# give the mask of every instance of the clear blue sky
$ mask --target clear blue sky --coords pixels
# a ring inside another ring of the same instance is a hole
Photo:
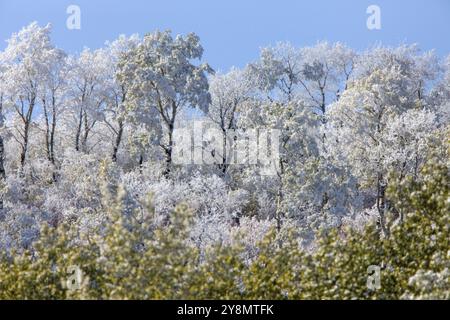
[[[320,40],[341,41],[358,50],[363,49],[377,42],[392,45],[403,43],[418,43],[423,50],[435,49],[441,57],[450,53],[450,0],[313,0],[309,1],[289,0],[225,0],[221,1],[211,0],[36,0],[0,0],[0,50],[5,47],[5,40],[14,32],[33,21],[38,21],[41,25],[51,22],[53,26],[53,39],[57,46],[69,52],[80,52],[84,46],[92,48],[101,47],[106,40],[113,40],[120,34],[144,33],[159,29],[170,29],[175,33],[196,32],[201,38],[205,51],[204,59],[210,63],[213,68],[225,71],[233,65],[240,67],[258,57],[260,47],[286,40],[300,46],[313,44]],[[369,31],[366,26],[367,15],[366,9],[371,3],[381,7],[382,30]],[[81,7],[81,30],[67,30],[66,25],[66,9],[71,3]]]

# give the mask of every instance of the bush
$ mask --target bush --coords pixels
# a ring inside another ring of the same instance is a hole
[[[446,165],[431,163],[424,167],[420,181],[409,179],[389,188],[389,195],[404,218],[403,222],[394,223],[388,238],[381,237],[375,225],[370,225],[362,232],[348,228],[324,231],[313,249],[307,250],[301,247],[294,228],[282,235],[273,228],[258,246],[258,254],[253,260],[245,260],[244,250],[238,242],[228,245],[215,245],[202,252],[188,241],[192,212],[184,205],[179,206],[172,212],[169,224],[162,226],[140,221],[132,216],[123,214],[123,191],[119,188],[115,199],[106,193],[105,210],[110,222],[106,228],[94,235],[79,237],[75,231],[64,225],[53,228],[44,225],[39,240],[30,250],[3,255],[0,261],[0,299],[276,299],[450,299],[449,271],[450,267],[449,218],[450,214],[449,171]],[[373,265],[380,266],[380,288],[368,288],[368,268]],[[82,270],[82,276],[76,280],[76,266]]]

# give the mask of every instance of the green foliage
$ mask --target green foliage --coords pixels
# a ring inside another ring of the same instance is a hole
[[[3,256],[0,261],[0,299],[269,299],[450,299],[450,249],[449,224],[450,212],[449,171],[447,165],[430,162],[423,170],[419,180],[405,179],[388,190],[389,196],[404,219],[393,224],[389,238],[381,238],[376,226],[368,226],[363,233],[347,228],[333,230],[321,235],[313,248],[302,249],[294,229],[282,234],[272,229],[258,246],[258,255],[250,261],[244,260],[243,248],[238,241],[232,245],[217,245],[202,252],[189,242],[189,230],[193,213],[183,204],[174,210],[168,223],[157,227],[123,214],[122,202],[124,191],[118,188],[114,199],[106,192],[104,196],[110,222],[106,229],[93,236],[79,238],[73,230],[63,225],[56,228],[43,227],[40,240],[30,250]],[[367,286],[368,268],[372,265],[381,266],[380,288],[371,289]],[[83,271],[82,280],[76,290],[70,290],[68,283],[72,266],[77,266]]]

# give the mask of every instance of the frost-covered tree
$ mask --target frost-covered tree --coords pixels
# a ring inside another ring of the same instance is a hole
[[[4,135],[4,110],[7,98],[5,93],[6,87],[5,80],[4,76],[5,68],[3,64],[4,63],[2,59],[2,54],[0,51],[0,177],[2,180],[5,179],[6,175],[4,162],[5,158]]]
[[[354,182],[353,178],[347,179],[343,178],[346,169],[331,163],[326,140],[327,127],[325,126],[326,114],[329,105],[339,99],[351,79],[358,55],[351,49],[340,43],[330,44],[326,42],[319,42],[315,46],[298,48],[288,43],[280,43],[274,47],[263,48],[259,61],[247,65],[247,72],[259,93],[259,99],[275,102],[267,109],[272,112],[273,121],[282,125],[282,137],[280,141],[281,155],[279,175],[279,181],[289,181],[289,185],[282,188],[290,191],[290,203],[284,205],[284,212],[294,211],[306,220],[315,221],[311,214],[311,209],[316,212],[330,211],[343,213],[349,200],[347,191]],[[279,189],[277,199],[288,198]],[[260,120],[267,114],[256,110],[255,115],[261,114]],[[305,223],[309,225],[318,224],[317,222]]]
[[[279,163],[275,166],[276,170],[274,175],[261,176],[259,169],[249,165],[242,176],[245,186],[255,194],[268,196],[271,203],[269,207],[261,202],[262,208],[271,208],[268,215],[277,220],[279,229],[284,219],[295,219],[299,224],[299,228],[305,231],[305,235],[311,235],[311,231],[332,225],[339,225],[341,217],[345,215],[349,209],[351,193],[347,190],[356,184],[352,176],[346,177],[344,173],[345,169],[337,166],[331,162],[322,138],[323,126],[320,116],[303,104],[292,102],[288,104],[274,103],[248,104],[240,115],[239,122],[240,127],[263,129],[272,128],[279,130]],[[264,197],[260,197],[261,201],[265,201]]]
[[[23,169],[26,160],[29,147],[30,132],[36,107],[39,102],[39,98],[44,89],[44,83],[48,76],[53,62],[55,58],[61,55],[61,51],[53,46],[50,40],[51,25],[41,27],[35,22],[16,33],[8,40],[8,45],[3,54],[3,62],[6,66],[6,70],[4,74],[7,94],[16,113],[19,120],[13,134],[13,136],[21,148],[20,157],[20,165]]]
[[[341,43],[330,44],[326,42],[319,42],[315,46],[298,48],[289,43],[280,43],[274,47],[262,48],[260,60],[248,66],[253,79],[261,90],[271,99],[280,99],[285,102],[300,98],[317,112],[323,115],[325,114],[327,105],[339,98],[340,93],[345,89],[353,70],[356,57],[356,53]]]
[[[102,118],[102,109],[105,102],[105,98],[103,94],[103,86],[107,79],[108,60],[101,49],[93,51],[89,49],[85,48],[79,56],[69,56],[68,63],[70,71],[68,75],[69,87],[69,92],[71,104],[71,108],[70,119],[72,123],[74,139],[74,146],[77,151],[89,152],[88,140],[93,128]]]
[[[177,116],[183,108],[190,107],[206,112],[210,102],[206,73],[211,71],[210,67],[206,64],[195,65],[193,62],[202,58],[203,50],[197,35],[191,33],[185,36],[172,37],[170,31],[157,32],[146,35],[137,47],[122,61],[120,81],[131,83],[129,98],[129,105],[133,108],[141,108],[149,110],[155,109],[164,128],[164,135],[160,145],[164,152],[166,164],[165,175],[169,174],[172,166],[173,138],[173,133]]]
[[[352,172],[359,179],[359,183],[362,188],[376,188],[376,203],[380,216],[382,228],[386,228],[383,220],[387,207],[385,192],[387,185],[387,175],[390,170],[405,170],[414,166],[416,172],[418,164],[410,165],[411,155],[405,155],[412,150],[420,150],[419,145],[426,146],[427,142],[427,136],[431,135],[435,127],[434,115],[426,111],[424,103],[427,85],[434,77],[435,61],[427,54],[419,56],[416,48],[403,46],[398,48],[376,48],[362,56],[356,68],[356,76],[343,93],[339,101],[332,106],[329,115],[329,132],[333,135],[329,139],[329,147],[336,161],[342,161],[352,167]],[[413,159],[420,156],[417,151],[413,153]],[[388,165],[401,163],[401,167],[395,167]],[[429,64],[427,68],[424,67],[424,60]],[[396,144],[397,149],[393,150],[392,144]]]
[[[67,91],[67,80],[68,70],[66,56],[63,51],[57,51],[50,57],[45,67],[45,72],[43,78],[43,86],[39,96],[44,118],[45,128],[45,148],[48,160],[55,166],[56,164],[56,157],[55,153],[56,137],[55,138],[59,118],[62,114],[64,107],[64,105],[67,101],[66,93]]]
[[[450,116],[450,54],[443,62],[439,71],[441,71],[439,74],[440,76],[431,90],[430,94],[427,98],[427,104],[433,106],[440,106],[441,109],[440,114],[440,121],[448,123]]]
[[[5,115],[4,111],[6,107],[6,102],[5,83],[4,74],[5,70],[2,59],[2,54],[0,51],[0,184],[3,189],[6,177],[5,162],[5,145],[4,141],[5,129]],[[3,191],[0,197],[0,210],[4,209],[3,208]]]
[[[121,145],[124,134],[125,124],[130,119],[129,110],[126,106],[127,97],[130,85],[127,82],[119,80],[120,74],[120,61],[128,59],[128,55],[137,47],[139,40],[137,35],[129,37],[122,35],[116,40],[107,44],[107,48],[102,52],[105,56],[107,68],[107,73],[105,81],[102,85],[103,94],[105,95],[104,121],[111,132],[113,136],[113,147],[111,157],[114,162],[117,161],[118,152]]]
[[[212,75],[209,79],[209,91],[211,95],[211,104],[208,112],[208,116],[212,121],[220,130],[222,134],[222,153],[215,156],[222,159],[219,160],[219,167],[224,175],[227,173],[229,166],[231,156],[229,150],[233,150],[234,136],[233,132],[239,129],[237,125],[239,114],[243,112],[242,108],[246,108],[244,102],[249,101],[252,97],[254,89],[248,76],[241,70],[234,68],[225,74],[218,74]]]

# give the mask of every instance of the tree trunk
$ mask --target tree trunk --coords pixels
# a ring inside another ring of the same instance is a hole
[[[24,127],[23,142],[22,149],[20,157],[21,168],[23,169],[25,165],[26,157],[28,149],[28,145],[29,129],[29,122],[25,120]]]
[[[139,158],[139,171],[142,175],[143,170],[142,172],[143,167],[144,157],[141,151]]]
[[[376,202],[378,213],[379,213],[380,221],[379,220],[381,231],[386,238],[389,234],[386,225],[385,215],[386,211],[386,186],[383,182],[383,177],[381,173],[378,174],[377,183],[377,202]]]
[[[2,136],[0,134],[0,180],[2,180],[6,179],[6,172],[4,166],[5,153],[4,146],[4,141]]]
[[[80,151],[80,139],[82,126],[83,120],[83,110],[81,107],[79,114],[78,124],[76,133],[75,142],[75,147],[76,151]]]
[[[160,114],[164,117],[163,118],[166,123],[168,130],[168,145],[164,146],[163,148],[165,153],[166,159],[166,167],[164,172],[163,174],[167,179],[169,176],[172,168],[173,158],[172,160],[173,146],[173,135],[175,127],[175,121],[177,113],[178,108],[175,101],[172,101],[172,106],[171,115],[170,117],[166,117],[163,109],[161,107],[160,109],[162,113]]]
[[[280,231],[282,226],[282,222],[284,215],[282,207],[284,198],[283,178],[285,171],[283,159],[280,156],[279,162],[280,168],[280,172],[276,172],[279,180],[279,184],[276,199],[276,211],[275,216],[277,224],[277,228],[278,232]]]
[[[82,150],[83,152],[87,152],[87,142],[89,134],[89,123],[86,110],[85,112],[84,110],[84,116],[83,114],[84,122],[84,132],[82,142]]]
[[[121,120],[119,120],[119,130],[118,130],[114,146],[113,150],[112,159],[113,162],[117,162],[117,156],[118,150],[120,146],[122,138],[123,132],[123,126],[124,128],[123,121]]]
[[[6,178],[6,172],[4,166],[5,153],[3,136],[1,134],[0,137],[0,181],[3,182]],[[2,122],[4,121],[3,114],[3,97],[4,96],[0,95],[0,128],[3,128],[4,123]],[[0,210],[4,209],[3,208],[3,196],[0,196]]]
[[[45,98],[41,100],[43,101],[42,102],[45,120],[45,129],[46,127],[45,137],[46,151],[48,160],[51,161],[50,148],[50,122],[48,112],[47,104]]]
[[[52,121],[50,133],[50,156],[50,160],[53,165],[55,165],[55,156],[54,149],[55,141],[56,121],[56,106],[55,97],[53,97],[52,100]]]
[[[164,150],[166,159],[166,166],[165,170],[163,174],[166,178],[169,177],[171,171],[172,165],[172,161],[173,141],[173,137],[174,125],[171,123],[169,126],[169,134],[168,132],[169,137],[169,141],[167,146],[164,146]]]
[[[221,172],[222,177],[225,177],[228,170],[229,165],[228,152],[227,133],[226,129],[222,127],[223,141],[222,159],[222,163],[219,164],[218,167]]]
[[[54,93],[52,97],[51,108],[51,117],[49,114],[47,106],[47,102],[44,97],[42,101],[45,119],[46,131],[45,139],[46,145],[46,151],[48,160],[53,164],[54,170],[52,174],[53,180],[55,182],[57,181],[56,164],[55,156],[54,151],[55,138],[56,124],[56,101]]]
[[[29,102],[28,109],[26,113],[26,115],[24,111],[24,104],[21,100],[22,108],[19,114],[21,117],[24,124],[24,128],[22,136],[23,140],[22,149],[20,157],[21,169],[23,169],[25,165],[27,153],[28,152],[29,134],[30,127],[32,119],[33,110],[35,105],[36,97],[36,95],[31,95]]]

